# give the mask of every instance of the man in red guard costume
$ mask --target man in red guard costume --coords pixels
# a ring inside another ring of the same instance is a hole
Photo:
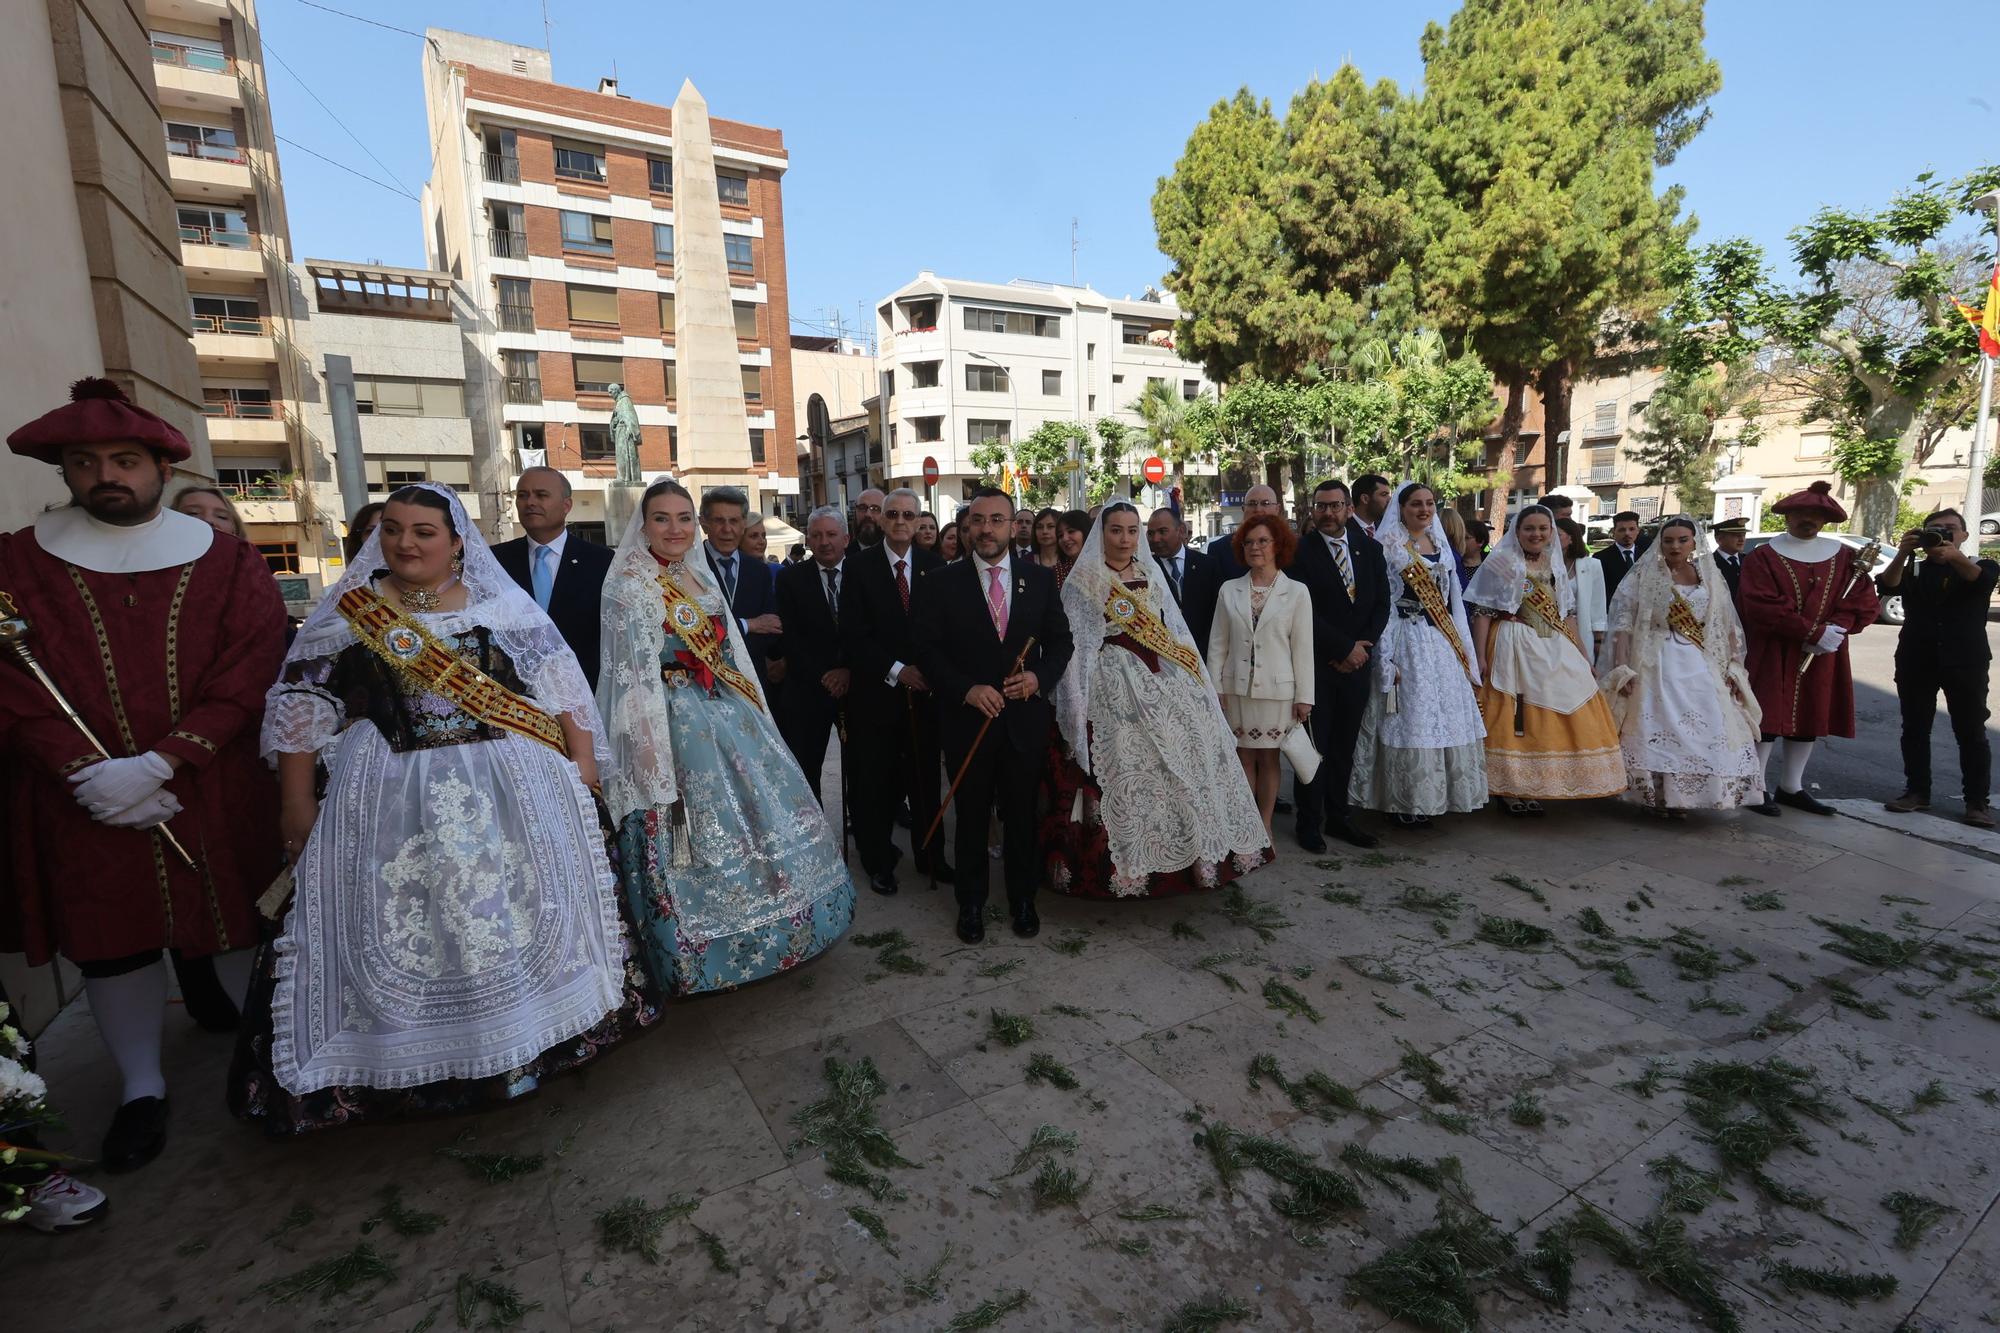
[[[1817,737],[1854,737],[1854,693],[1847,639],[1872,624],[1880,611],[1870,569],[1857,566],[1859,551],[1819,531],[1828,522],[1846,520],[1847,513],[1831,496],[1831,484],[1821,480],[1771,506],[1785,520],[1786,530],[1743,558],[1740,578],[1741,612],[1748,644],[1747,671],[1762,714],[1759,754],[1766,768],[1779,739],[1784,741],[1779,780],[1766,782],[1767,800],[1752,810],[1775,817],[1782,805],[1825,816],[1835,812],[1805,791],[1804,771]]]
[[[52,681],[114,757],[106,759],[18,662],[0,664],[0,733],[15,758],[16,780],[8,786],[8,873],[0,876],[0,949],[25,950],[32,965],[61,953],[81,970],[93,1017],[123,1079],[122,1098],[101,1150],[107,1170],[132,1170],[155,1157],[164,1144],[168,1105],[160,1057],[167,988],[162,950],[192,959],[212,956],[233,999],[242,1000],[257,932],[256,900],[281,868],[275,781],[258,755],[264,694],[278,673],[284,650],[285,608],[257,549],[161,505],[172,464],[189,458],[189,443],[173,426],[133,404],[108,380],[86,379],[71,387],[71,402],[12,433],[12,451],[59,467],[73,502],[0,539],[0,585],[31,625],[30,647]],[[180,859],[167,830],[196,864]]]

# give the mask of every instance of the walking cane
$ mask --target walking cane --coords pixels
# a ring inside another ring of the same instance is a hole
[[[986,716],[928,829],[922,845],[928,849],[978,750],[996,716]],[[1024,644],[1007,676],[1021,673],[1026,657],[1036,641],[1031,635]]]
[[[849,799],[848,766],[848,733],[844,702],[837,709],[836,732],[841,747],[840,760],[841,805],[842,809],[842,843],[843,863],[847,858],[848,839],[851,822]]]
[[[911,743],[910,757],[913,768],[921,762],[922,748],[919,741],[919,734],[914,695],[908,686],[901,686],[905,691],[906,711]],[[925,850],[928,889],[934,892],[937,886],[934,855]],[[926,776],[919,769],[918,782],[922,783],[934,778],[934,774]],[[912,786],[912,795],[919,789]]]
[[[27,617],[21,614],[17,604],[7,592],[0,590],[0,644],[9,649],[20,664],[36,679],[62,712],[103,759],[110,759],[110,753],[48,675],[28,645],[32,625]],[[163,822],[153,828],[188,869],[199,872],[200,867],[167,825]]]

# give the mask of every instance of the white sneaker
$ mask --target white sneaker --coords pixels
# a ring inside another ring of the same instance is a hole
[[[101,1218],[109,1206],[105,1193],[61,1170],[56,1170],[26,1193],[29,1210],[22,1219],[25,1224],[41,1232],[49,1233],[84,1226]]]

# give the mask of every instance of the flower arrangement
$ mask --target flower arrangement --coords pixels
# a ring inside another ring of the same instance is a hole
[[[50,1170],[56,1156],[30,1145],[15,1141],[37,1130],[58,1124],[58,1118],[46,1106],[46,1087],[42,1078],[25,1066],[32,1050],[29,1042],[10,1021],[11,1009],[0,1002],[0,1226],[17,1222],[28,1210],[27,1192]]]

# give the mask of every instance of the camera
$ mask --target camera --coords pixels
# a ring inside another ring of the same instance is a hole
[[[1946,534],[1940,528],[1930,527],[1925,527],[1918,530],[1918,544],[1927,550],[1944,544],[1947,540]]]

